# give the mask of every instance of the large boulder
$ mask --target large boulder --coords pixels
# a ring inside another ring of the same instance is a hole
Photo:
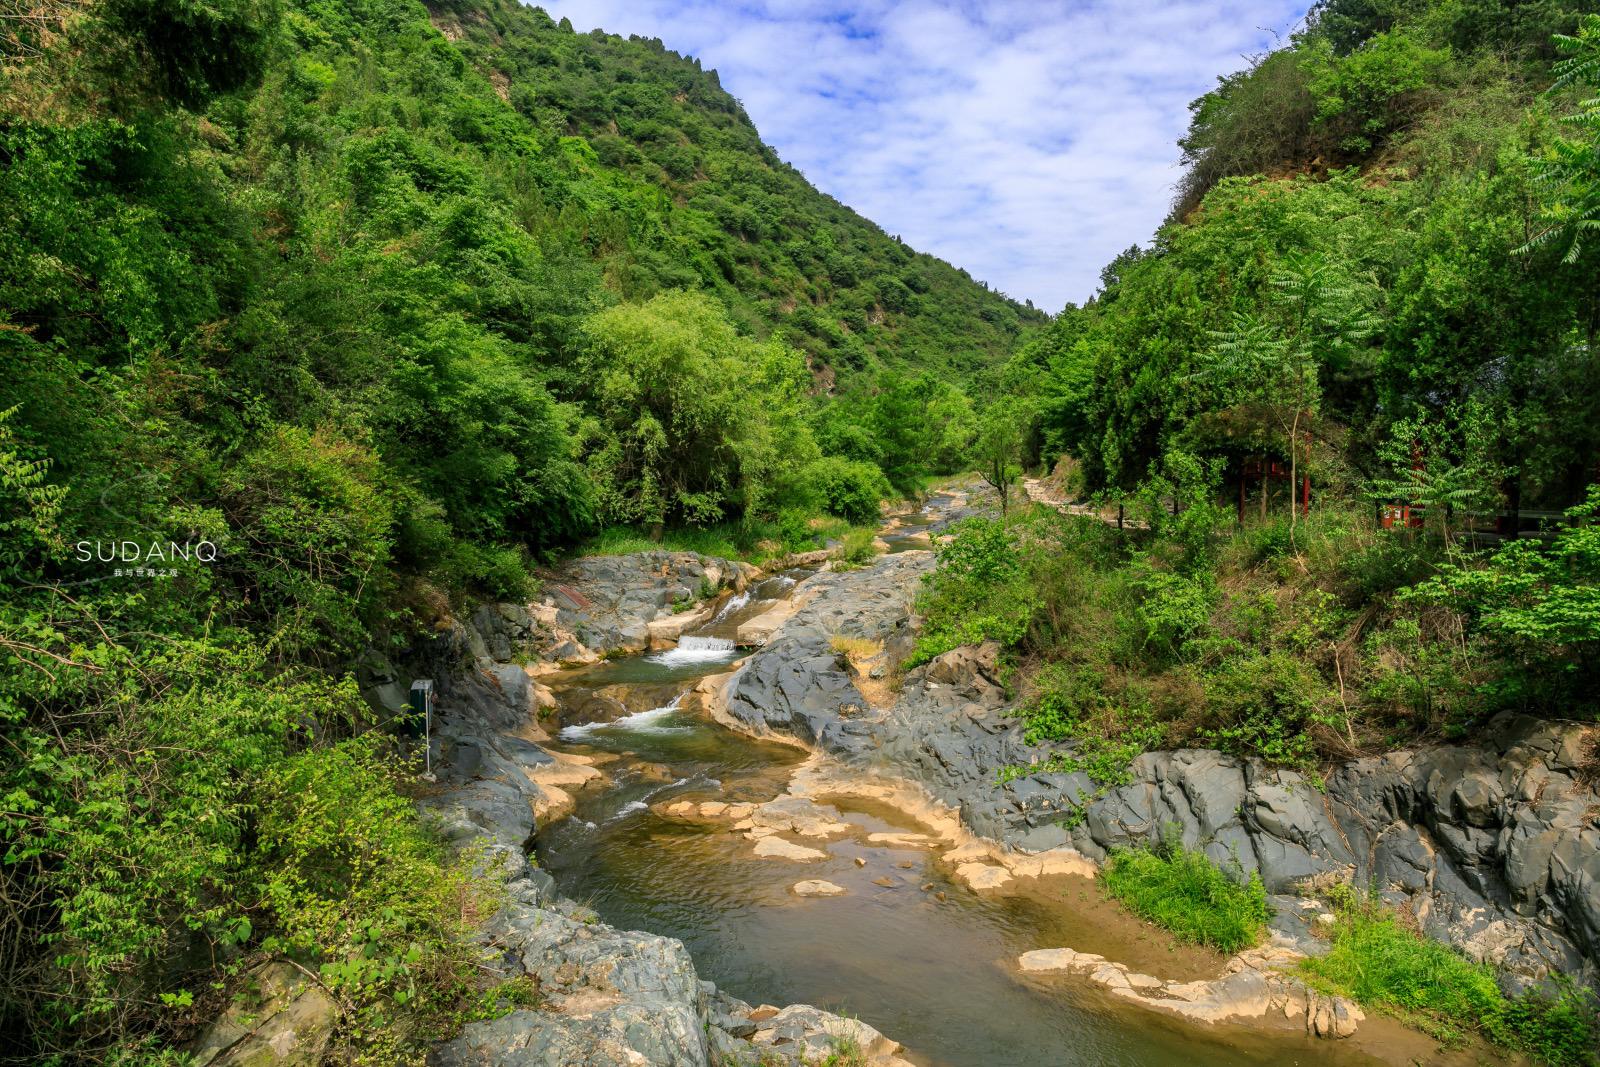
[[[258,966],[246,976],[237,995],[221,1017],[207,1028],[193,1050],[195,1067],[317,1067],[328,1050],[339,1015],[336,1003],[304,970],[287,961],[277,960]]]

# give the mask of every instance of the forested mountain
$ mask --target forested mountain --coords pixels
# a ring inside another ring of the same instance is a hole
[[[543,139],[573,150],[576,182],[546,191],[546,211],[580,211],[586,221],[584,238],[603,255],[607,279],[626,300],[671,287],[709,288],[732,309],[735,322],[757,334],[774,333],[821,365],[842,370],[882,365],[914,372],[938,369],[963,380],[1007,354],[1022,327],[1043,317],[975,284],[966,272],[913,250],[810,185],[766,146],[736,100],[721,87],[716,74],[667,49],[660,40],[574,33],[568,23],[554,24],[542,10],[500,0],[479,5],[436,5],[431,20]]]
[[[995,366],[1042,315],[911,249],[815,189],[775,156],[713,74],[655,42],[579,34],[511,1],[429,8],[412,0],[92,0],[0,5],[0,720],[5,866],[5,943],[0,1033],[31,1035],[20,1056],[135,1060],[195,1022],[196,953],[224,946],[369,946],[383,965],[345,978],[382,1062],[467,1001],[389,999],[398,952],[465,982],[444,897],[463,888],[419,831],[349,681],[363,648],[403,646],[474,595],[522,596],[535,567],[611,526],[651,536],[691,527],[760,553],[815,547],[846,524],[875,521],[879,499],[962,462],[976,415],[959,384]],[[350,848],[382,856],[376,866],[349,866]],[[340,917],[334,901],[354,902],[365,926]]]
[[[1055,465],[1063,489],[1132,519],[1141,532],[1112,549],[1098,538],[1018,528],[985,534],[1004,582],[955,581],[925,605],[932,628],[924,654],[989,635],[1012,650],[1038,734],[1079,744],[1068,764],[1114,781],[1138,751],[1197,743],[1301,767],[1406,743],[1471,737],[1499,711],[1592,717],[1600,710],[1600,543],[1594,524],[1600,513],[1600,100],[1600,18],[1565,0],[1321,0],[1291,39],[1195,102],[1182,148],[1188,165],[1170,218],[1146,245],[1132,247],[1104,269],[1100,291],[1024,342],[1003,375],[1027,461]]]

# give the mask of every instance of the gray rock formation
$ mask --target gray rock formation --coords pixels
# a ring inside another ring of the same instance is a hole
[[[432,764],[443,788],[422,805],[453,843],[483,843],[485,864],[507,877],[507,902],[478,934],[501,977],[530,976],[538,986],[539,1007],[468,1025],[458,1037],[437,1047],[430,1061],[440,1067],[709,1067],[713,1064],[757,1062],[798,1067],[804,1055],[819,1061],[841,1036],[867,1051],[872,1065],[893,1065],[899,1046],[869,1027],[805,1005],[754,1008],[699,980],[692,960],[680,940],[614,929],[556,893],[552,879],[530,862],[527,846],[535,829],[535,811],[547,799],[534,779],[556,759],[534,740],[541,690],[523,664],[645,646],[648,622],[671,613],[675,601],[719,589],[744,587],[748,567],[689,554],[662,552],[574,561],[545,584],[542,604],[486,604],[411,656],[408,671],[375,657],[363,668],[369,702],[381,708],[403,699],[411,676],[433,677],[439,695]]]
[[[674,605],[696,600],[726,588],[741,592],[754,569],[748,564],[683,552],[656,551],[631,555],[588,557],[570,561],[543,583],[544,605],[553,609],[553,616],[545,615],[549,635],[538,651],[543,658],[559,662],[581,661],[583,651],[602,654],[615,650],[641,650],[649,646],[649,622],[674,614]]]
[[[903,652],[911,639],[905,624],[920,576],[933,565],[926,552],[885,557],[870,569],[811,577],[795,591],[799,607],[729,683],[724,696],[727,712],[755,733],[776,732],[799,738],[853,764],[910,778],[955,808],[973,831],[1031,852],[1069,845],[1098,859],[1117,846],[1171,836],[1247,873],[1259,872],[1270,893],[1282,895],[1276,927],[1309,951],[1317,948],[1290,893],[1336,880],[1372,888],[1413,913],[1424,932],[1505,968],[1510,981],[1521,986],[1560,972],[1594,983],[1600,951],[1600,797],[1578,772],[1594,730],[1577,724],[1512,717],[1497,719],[1479,744],[1400,752],[1343,764],[1320,786],[1298,773],[1202,750],[1147,753],[1132,764],[1133,783],[1099,795],[1084,773],[1041,773],[998,783],[1001,768],[1043,762],[1051,750],[1027,745],[996,674],[994,646],[956,650],[907,674],[893,707],[873,711],[857,690],[848,665],[828,645],[833,634],[873,638]]]

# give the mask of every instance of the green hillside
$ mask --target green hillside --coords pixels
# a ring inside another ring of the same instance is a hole
[[[1498,712],[1594,718],[1600,691],[1600,487],[1600,100],[1600,18],[1565,0],[1323,0],[1291,39],[1192,104],[1186,172],[1169,222],[1104,268],[1100,292],[1023,343],[1005,373],[1026,461],[1055,469],[1060,488],[1140,528],[1109,551],[1100,536],[1021,526],[988,536],[1012,578],[989,589],[953,586],[923,606],[933,625],[922,654],[990,635],[1009,646],[1038,736],[1081,741],[1079,763],[1114,781],[1141,750],[1199,744],[1303,767],[1409,744],[1471,738]]]
[[[913,250],[810,185],[766,146],[736,100],[722,88],[715,73],[667,49],[659,39],[575,33],[537,9],[504,0],[494,3],[432,6],[432,21],[545,143],[567,145],[573,179],[561,191],[540,185],[551,211],[576,206],[591,220],[590,246],[602,251],[608,283],[628,300],[673,286],[708,288],[728,304],[740,326],[762,335],[772,332],[812,357],[814,364],[844,371],[881,365],[913,371],[947,370],[964,379],[1005,355],[1021,328],[1044,317],[978,285],[963,271]],[[614,226],[629,233],[627,249],[605,249],[606,231]]]
[[[21,1057],[168,1063],[165,1044],[201,1022],[239,960],[263,951],[361,949],[373,968],[338,976],[354,1042],[376,1063],[396,1063],[474,1010],[470,967],[455,938],[463,879],[421,834],[353,692],[352,667],[366,647],[402,647],[475,595],[523,596],[535,566],[603,536],[689,538],[731,553],[808,548],[878,515],[878,500],[963,463],[976,416],[960,385],[996,366],[1042,315],[911,249],[813,188],[775,156],[713,74],[651,42],[576,34],[513,2],[430,9],[409,0],[97,0],[0,6],[0,678],[4,867],[8,951],[0,959],[0,1033],[29,1035]],[[427,996],[407,1001],[394,984],[422,969],[433,975]],[[351,849],[380,860],[351,867]]]

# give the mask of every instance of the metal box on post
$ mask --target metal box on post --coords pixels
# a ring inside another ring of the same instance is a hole
[[[432,679],[414,679],[411,684],[404,727],[405,734],[410,737],[421,737],[424,745],[426,777],[431,781],[431,724],[434,701],[434,685]]]
[[[413,737],[427,737],[431,732],[431,720],[434,696],[432,679],[415,679],[411,683],[403,728],[405,735]]]

